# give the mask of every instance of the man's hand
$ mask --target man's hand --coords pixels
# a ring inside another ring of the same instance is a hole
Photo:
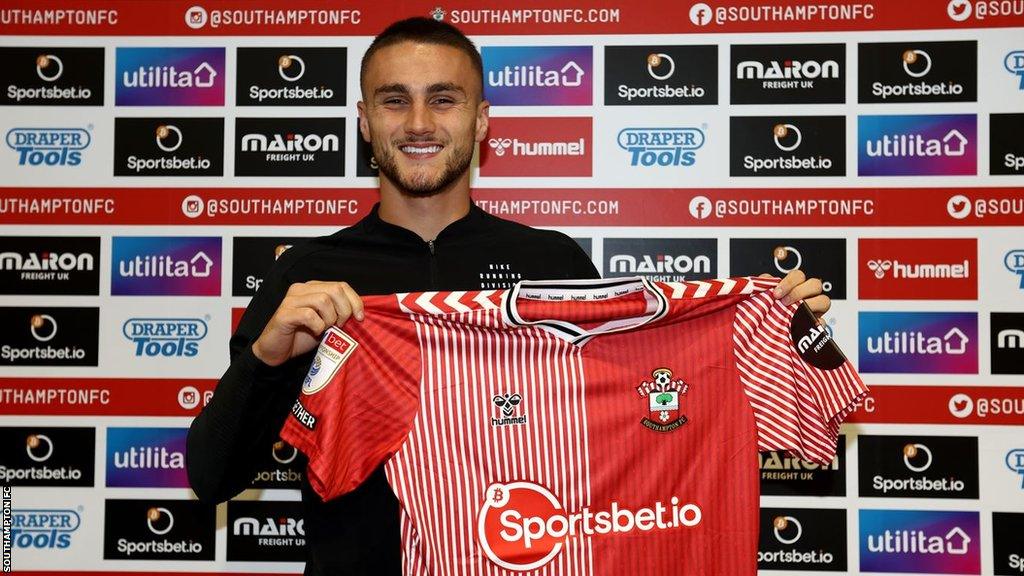
[[[363,303],[357,293],[345,282],[331,282],[311,281],[291,284],[284,298],[258,339],[252,346],[253,354],[267,365],[277,366],[316,347],[323,332],[332,325],[342,326],[350,317],[363,321]]]
[[[823,295],[823,288],[821,280],[816,278],[807,279],[804,273],[800,270],[793,270],[786,275],[773,290],[773,296],[787,306],[795,302],[802,300],[807,304],[809,308],[819,319],[830,309],[831,301],[828,296]],[[763,274],[762,277],[770,277],[770,274]]]

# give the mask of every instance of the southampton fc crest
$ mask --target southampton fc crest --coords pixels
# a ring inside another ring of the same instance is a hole
[[[680,379],[673,379],[671,370],[667,368],[658,368],[652,371],[653,381],[643,381],[636,389],[640,396],[648,401],[649,415],[641,420],[642,424],[649,429],[660,432],[666,432],[674,430],[687,422],[686,416],[680,413],[680,400],[687,392],[689,386]]]

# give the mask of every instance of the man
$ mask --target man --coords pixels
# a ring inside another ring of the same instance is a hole
[[[188,437],[187,468],[193,489],[201,500],[219,503],[250,486],[256,464],[276,440],[298,392],[321,334],[330,326],[364,318],[359,295],[432,290],[469,290],[509,286],[519,279],[597,278],[598,274],[589,258],[571,239],[557,232],[537,230],[489,216],[471,204],[469,170],[475,146],[487,136],[489,105],[483,98],[482,64],[475,46],[453,26],[422,17],[396,22],[377,37],[364,56],[361,71],[362,101],[358,103],[360,133],[371,144],[380,169],[380,204],[362,221],[338,233],[294,247],[280,258],[245,313],[231,342],[232,363],[220,381],[213,399],[193,423]],[[358,489],[345,496],[323,504],[304,481],[303,494],[307,548],[306,574],[383,575],[400,574],[399,506],[380,469]],[[785,278],[777,295],[788,302],[803,299],[820,315],[829,308],[819,283],[796,271]]]

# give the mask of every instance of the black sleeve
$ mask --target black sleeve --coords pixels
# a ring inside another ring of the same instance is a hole
[[[267,366],[252,353],[251,344],[256,340],[287,291],[289,284],[280,266],[276,266],[267,276],[262,287],[250,303],[230,341],[231,364],[220,379],[210,402],[193,421],[188,432],[186,451],[186,468],[191,487],[200,500],[208,502],[225,501],[249,487],[262,456],[269,453],[297,395],[311,355],[300,356],[276,367]]]
[[[572,274],[570,277],[574,279],[597,279],[601,278],[599,271],[596,268],[592,260],[580,246],[573,241],[577,249],[572,261]]]

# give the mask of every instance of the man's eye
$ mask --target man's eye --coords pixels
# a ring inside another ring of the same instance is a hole
[[[384,100],[384,104],[389,105],[400,105],[405,103],[404,99],[399,98],[395,97],[397,98],[389,98]]]
[[[433,100],[433,104],[449,105],[454,103],[454,99],[447,97],[438,97]]]

